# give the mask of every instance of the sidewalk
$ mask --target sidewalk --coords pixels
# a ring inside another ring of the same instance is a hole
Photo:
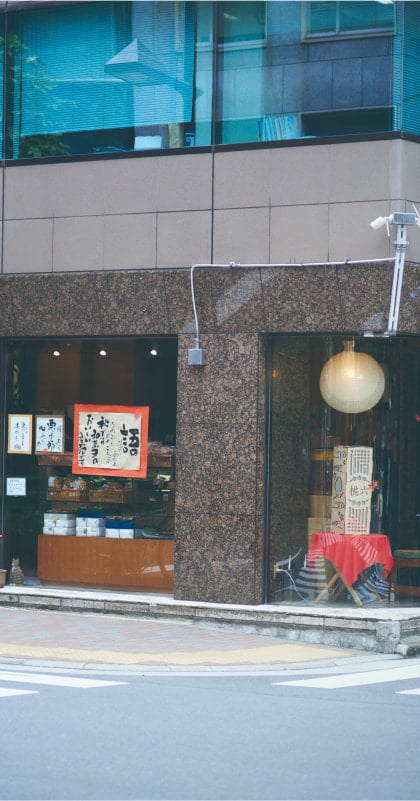
[[[345,605],[234,605],[174,600],[170,595],[29,586],[6,585],[0,592],[0,659],[53,659],[72,662],[135,665],[269,665],[340,658],[363,651],[406,656],[420,653],[420,607],[396,607],[386,604],[376,607]]]
[[[56,611],[12,609],[2,607],[0,611],[0,662],[38,666],[48,663],[56,666],[101,668],[110,666],[147,670],[161,668],[168,670],[191,669],[274,668],[280,665],[301,663],[316,664],[334,664],[344,658],[360,656],[360,652],[277,640],[264,636],[217,630],[191,624],[128,618],[92,614],[62,613]]]

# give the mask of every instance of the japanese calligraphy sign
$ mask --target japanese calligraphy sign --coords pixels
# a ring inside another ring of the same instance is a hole
[[[63,453],[64,449],[64,440],[65,428],[64,415],[37,415],[35,426],[35,454],[52,453]]]
[[[143,478],[147,475],[148,429],[149,407],[109,406],[87,405],[75,404],[74,421],[73,473],[82,474],[124,476]]]
[[[32,415],[22,414],[8,414],[8,453],[21,454],[32,454]]]
[[[332,482],[333,488],[332,495],[331,532],[338,534],[369,534],[371,514],[371,487],[373,464],[373,451],[372,447],[354,446],[335,446],[334,451],[333,471]]]

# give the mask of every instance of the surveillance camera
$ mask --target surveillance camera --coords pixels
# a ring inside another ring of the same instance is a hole
[[[387,218],[382,216],[379,216],[369,224],[371,228],[376,230],[384,226],[387,222]]]

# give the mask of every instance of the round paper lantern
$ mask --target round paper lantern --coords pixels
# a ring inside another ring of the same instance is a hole
[[[352,413],[359,413],[370,409],[379,401],[383,394],[385,386],[385,379],[383,371],[378,362],[367,354],[354,351],[354,345],[352,341],[345,341],[344,350],[327,361],[321,372],[320,379],[320,390],[323,398],[331,407],[341,412]]]

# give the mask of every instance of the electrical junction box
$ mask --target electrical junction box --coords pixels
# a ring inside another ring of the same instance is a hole
[[[188,350],[188,364],[192,366],[202,366],[206,364],[205,351],[203,348],[192,348]]]

